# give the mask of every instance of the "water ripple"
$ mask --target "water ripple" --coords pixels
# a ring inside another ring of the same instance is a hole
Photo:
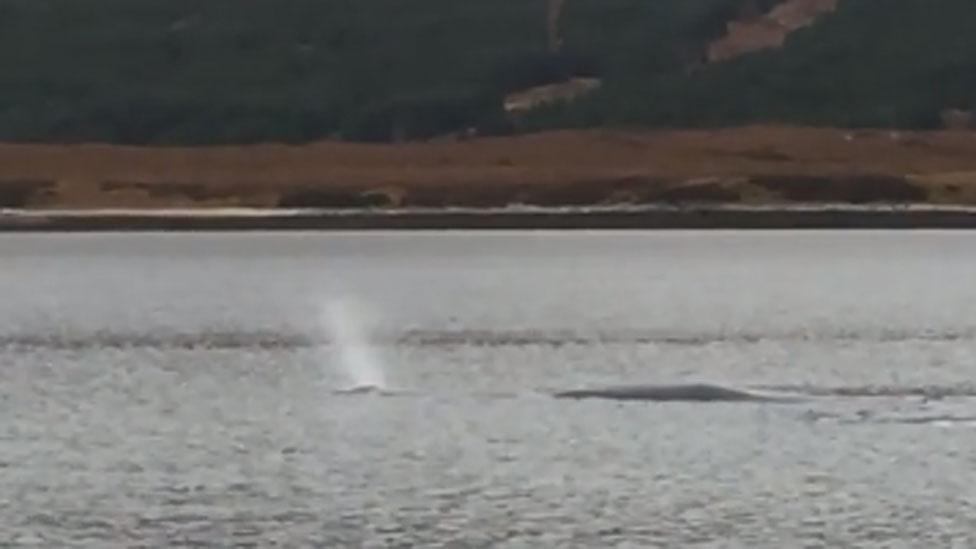
[[[956,397],[976,397],[976,384],[966,383],[954,384],[894,385],[879,384],[875,385],[827,386],[808,384],[791,384],[759,385],[752,387],[760,390],[790,393],[821,397],[869,398],[895,398],[916,397],[933,400]]]
[[[554,330],[412,330],[374,334],[370,339],[371,344],[389,346],[426,347],[472,346],[493,347],[624,345],[649,344],[686,346],[703,346],[715,344],[746,344],[812,342],[835,343],[854,342],[877,343],[926,342],[952,342],[976,340],[976,332],[968,331],[834,331],[819,330],[776,333],[723,332],[707,333],[674,333],[640,330],[588,331]],[[0,333],[0,349],[39,349],[62,350],[152,348],[165,349],[281,349],[315,347],[333,344],[328,337],[293,331],[265,330],[206,330],[194,332],[148,331],[136,332],[100,330],[96,331],[73,331],[54,333]]]

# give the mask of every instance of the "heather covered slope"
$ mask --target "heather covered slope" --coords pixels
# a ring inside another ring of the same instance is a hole
[[[609,78],[626,73],[657,74],[681,69],[689,52],[702,51],[706,41],[719,34],[743,0],[573,0],[561,24],[566,43],[564,54],[552,55],[548,48],[545,0],[95,0],[0,0],[0,141],[93,141],[140,144],[187,144],[271,141],[300,142],[336,137],[359,140],[426,137],[476,125],[487,131],[511,130],[502,110],[502,98],[507,92],[580,74],[597,74]]]
[[[377,141],[426,138],[473,127],[489,134],[571,127],[698,127],[770,122],[827,126],[931,128],[945,108],[971,109],[976,98],[976,3],[971,0],[840,0],[837,11],[790,35],[780,48],[706,65],[708,45],[721,37],[730,21],[759,16],[785,0],[567,0],[561,18],[562,49],[557,55],[549,51],[545,0],[170,0],[0,0],[0,141],[194,145],[219,143],[306,142],[332,138]],[[513,120],[501,107],[506,93],[574,76],[596,77],[604,83],[600,91],[570,104],[553,106]]]
[[[976,36],[971,25],[976,19],[976,2],[969,0],[840,0],[836,11],[820,18],[815,24],[789,35],[783,46],[686,72],[609,82],[603,94],[577,104],[539,114],[534,121],[536,127],[614,125],[708,127],[770,122],[841,127],[937,128],[942,124],[941,113],[948,109],[972,110],[976,103]]]

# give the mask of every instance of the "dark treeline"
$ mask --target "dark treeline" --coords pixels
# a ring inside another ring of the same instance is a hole
[[[547,51],[546,0],[34,0],[0,0],[0,140],[156,144],[242,143],[260,141],[300,142],[325,138],[378,141],[401,138],[424,138],[473,126],[488,134],[549,127],[616,125],[685,126],[727,124],[767,120],[821,124],[925,127],[934,124],[943,106],[971,107],[976,87],[976,33],[969,32],[976,12],[973,0],[842,0],[840,12],[791,39],[784,50],[754,55],[729,63],[698,68],[705,43],[722,34],[726,22],[750,4],[767,10],[776,0],[568,0],[563,19],[564,48],[558,56]],[[574,104],[553,106],[514,123],[502,110],[502,97],[513,90],[575,76],[598,76],[606,83],[601,91]]]

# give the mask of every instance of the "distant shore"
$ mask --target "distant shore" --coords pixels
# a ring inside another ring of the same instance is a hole
[[[197,210],[124,210],[0,211],[0,232],[206,231],[349,230],[538,230],[673,229],[976,229],[976,208],[925,206],[868,207],[843,205],[784,207],[733,207],[711,206],[689,207],[575,208],[404,210],[377,211],[369,210],[259,210],[237,209]]]
[[[481,229],[504,228],[970,228],[976,226],[976,132],[915,132],[764,126],[719,129],[668,131],[565,131],[504,137],[455,138],[395,144],[323,142],[300,145],[271,144],[209,147],[131,147],[100,144],[0,144],[0,230],[12,230]]]

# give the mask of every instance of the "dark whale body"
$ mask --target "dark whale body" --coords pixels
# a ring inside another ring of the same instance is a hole
[[[333,391],[334,394],[341,395],[350,395],[373,394],[380,394],[383,392],[380,387],[373,385],[360,385],[345,389],[340,389]]]
[[[339,396],[367,396],[390,397],[404,397],[419,396],[417,392],[408,390],[387,388],[374,385],[361,385],[348,388],[332,390],[332,394]]]
[[[782,402],[795,400],[788,397],[781,397],[756,394],[709,384],[680,384],[678,385],[638,385],[583,389],[558,392],[553,395],[557,398],[588,399],[592,398],[618,400],[657,401],[720,402]]]

